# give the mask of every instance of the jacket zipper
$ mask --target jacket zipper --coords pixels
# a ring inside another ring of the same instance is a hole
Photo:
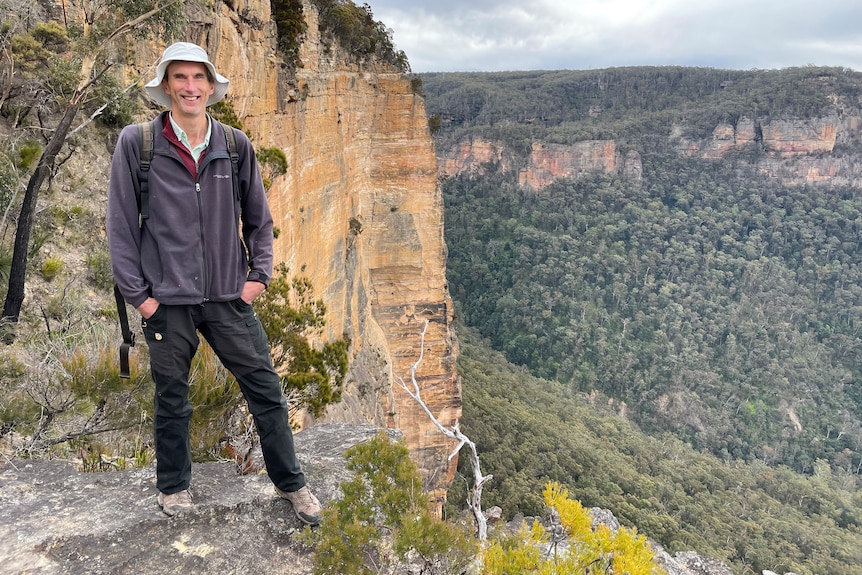
[[[210,288],[211,290],[207,259],[206,238],[204,224],[204,217],[201,193],[201,187],[198,179],[195,182],[195,188],[199,212],[199,229],[201,241],[202,253],[203,285],[203,303],[209,302]],[[200,172],[198,172],[198,177],[200,176]]]

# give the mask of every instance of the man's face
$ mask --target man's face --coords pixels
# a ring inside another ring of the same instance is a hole
[[[172,104],[171,108],[173,115],[198,116],[204,113],[209,96],[214,93],[214,84],[209,78],[204,64],[197,62],[176,61],[169,64],[162,83],[163,90],[169,95]]]

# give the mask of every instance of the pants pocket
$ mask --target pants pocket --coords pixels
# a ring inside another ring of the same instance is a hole
[[[148,343],[160,342],[165,340],[167,332],[167,310],[165,305],[160,304],[152,316],[146,319],[142,318],[141,323],[142,330]]]

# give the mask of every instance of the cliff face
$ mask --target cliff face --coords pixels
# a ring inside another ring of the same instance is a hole
[[[721,124],[714,129],[711,138],[701,141],[693,141],[678,137],[678,148],[688,155],[712,159],[723,159],[732,154],[749,151],[757,154],[754,160],[759,168],[769,175],[791,185],[811,184],[818,185],[858,186],[862,181],[862,166],[852,159],[839,153],[837,149],[843,143],[848,143],[857,137],[862,120],[859,116],[835,113],[824,117],[802,120],[765,120],[743,117],[735,125]]]
[[[680,153],[705,159],[720,160],[743,153],[764,173],[788,185],[803,185],[862,186],[862,164],[839,152],[843,143],[852,143],[858,136],[862,120],[858,115],[836,114],[810,119],[761,120],[742,117],[735,125],[723,124],[717,125],[708,139],[696,140],[683,137],[684,126],[676,126],[669,135],[670,142]],[[534,141],[525,167],[517,168],[522,163],[503,143],[471,137],[449,146],[440,145],[439,151],[439,167],[441,174],[481,173],[488,162],[499,163],[504,172],[518,169],[520,185],[540,190],[558,178],[575,178],[591,171],[625,175],[640,180],[642,169],[640,155],[633,149],[623,154],[614,140],[592,140],[566,145]]]
[[[481,173],[488,162],[500,165],[505,172],[518,169],[520,185],[540,190],[558,178],[575,178],[591,171],[599,171],[612,174],[623,174],[640,180],[642,168],[639,154],[633,150],[625,154],[619,151],[614,140],[594,140],[578,142],[570,145],[536,142],[532,142],[531,151],[525,167],[515,168],[521,163],[504,144],[477,137],[472,137],[440,150],[438,162],[439,169],[442,175],[475,174]]]
[[[445,276],[442,198],[437,183],[436,160],[423,100],[412,92],[409,79],[399,72],[377,66],[356,66],[335,50],[326,50],[319,38],[316,12],[308,2],[303,7],[309,30],[301,50],[302,66],[289,78],[275,53],[275,28],[271,21],[269,1],[241,0],[230,7],[217,3],[217,14],[190,6],[191,32],[185,39],[205,46],[220,72],[232,81],[227,96],[258,147],[277,147],[285,152],[290,167],[286,175],[275,180],[268,198],[279,233],[275,247],[276,262],[285,262],[292,273],[308,277],[327,307],[324,339],[348,338],[351,356],[344,402],[330,409],[325,420],[400,427],[433,495],[442,498],[454,475],[455,463],[446,459],[453,446],[433,426],[425,414],[398,386],[399,377],[410,382],[410,366],[419,359],[421,331],[429,321],[423,360],[416,374],[425,401],[444,426],[455,422],[461,415],[460,383],[455,368],[458,346],[450,328],[453,317]],[[137,62],[155,62],[162,48],[138,46]]]

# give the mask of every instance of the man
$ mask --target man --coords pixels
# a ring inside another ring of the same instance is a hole
[[[156,386],[154,420],[158,504],[168,516],[194,508],[189,490],[191,471],[189,428],[192,411],[188,398],[190,365],[199,343],[198,332],[206,339],[227,369],[236,377],[257,426],[268,474],[281,497],[290,500],[299,519],[312,526],[319,521],[320,504],[308,487],[294,451],[293,438],[279,376],[273,368],[265,333],[251,305],[267,286],[273,266],[273,224],[252,145],[244,133],[236,132],[238,190],[235,195],[231,160],[223,126],[206,113],[206,107],[223,99],[230,81],[217,73],[205,50],[191,43],[175,43],[165,49],[153,80],[144,87],[153,100],[169,109],[154,120],[152,156],[148,173],[148,216],[140,219],[141,139],[138,125],[129,126],[121,132],[112,160],[106,226],[114,277],[125,300],[139,311],[150,354],[151,372]]]

